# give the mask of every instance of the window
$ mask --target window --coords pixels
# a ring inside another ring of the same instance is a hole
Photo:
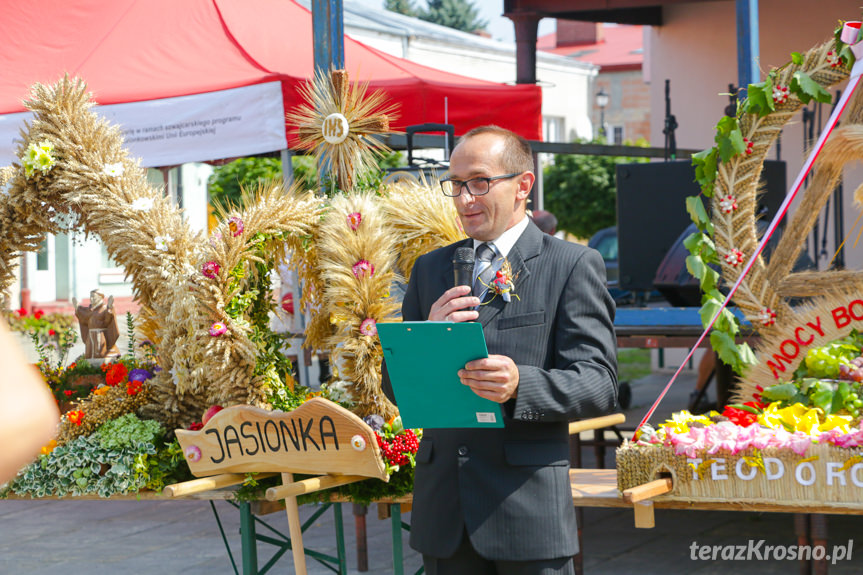
[[[36,255],[36,267],[37,271],[46,271],[49,269],[48,252],[48,241],[46,237],[40,245]]]
[[[547,142],[565,142],[565,131],[564,133],[565,123],[563,117],[547,116],[543,116],[543,139]]]
[[[613,126],[613,143],[616,145],[622,145],[624,141],[624,130],[623,126]]]

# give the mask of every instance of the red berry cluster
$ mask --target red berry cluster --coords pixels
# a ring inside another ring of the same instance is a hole
[[[407,454],[415,454],[418,448],[418,440],[413,430],[407,429],[389,441],[380,435],[376,434],[378,444],[384,457],[389,463],[400,466],[408,464],[410,460]]]
[[[747,138],[743,138],[743,141],[745,145],[745,154],[750,155],[753,153],[754,146],[754,142],[751,141]]]

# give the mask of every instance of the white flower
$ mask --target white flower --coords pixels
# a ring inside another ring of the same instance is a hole
[[[175,386],[179,386],[179,377],[177,373],[176,367],[172,367],[169,371],[170,375],[171,375],[172,381]]]
[[[131,209],[138,211],[149,211],[154,204],[154,198],[150,197],[142,197],[134,200],[131,205]]]
[[[124,167],[122,162],[118,162],[116,163],[106,164],[103,169],[103,173],[110,176],[117,177],[121,176],[124,172]]]
[[[173,241],[173,239],[169,234],[164,236],[157,236],[154,238],[155,244],[156,249],[166,252],[169,248],[169,243]]]

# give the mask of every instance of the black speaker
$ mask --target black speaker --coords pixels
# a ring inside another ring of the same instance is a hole
[[[617,224],[620,288],[635,291],[653,291],[658,267],[681,234],[691,223],[685,204],[685,197],[699,195],[700,187],[695,181],[694,168],[689,160],[683,161],[630,164],[619,164],[616,171],[617,185]],[[770,220],[779,208],[786,194],[786,162],[769,160],[764,163],[762,174],[763,193],[760,204],[768,211],[763,217]]]

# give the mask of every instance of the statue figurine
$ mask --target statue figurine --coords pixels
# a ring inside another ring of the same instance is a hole
[[[95,289],[90,292],[90,301],[89,306],[79,305],[74,297],[72,301],[79,324],[82,340],[85,345],[85,358],[90,359],[106,358],[110,355],[120,355],[115,343],[119,338],[119,333],[114,306],[113,296],[108,297],[106,304],[105,295]]]

